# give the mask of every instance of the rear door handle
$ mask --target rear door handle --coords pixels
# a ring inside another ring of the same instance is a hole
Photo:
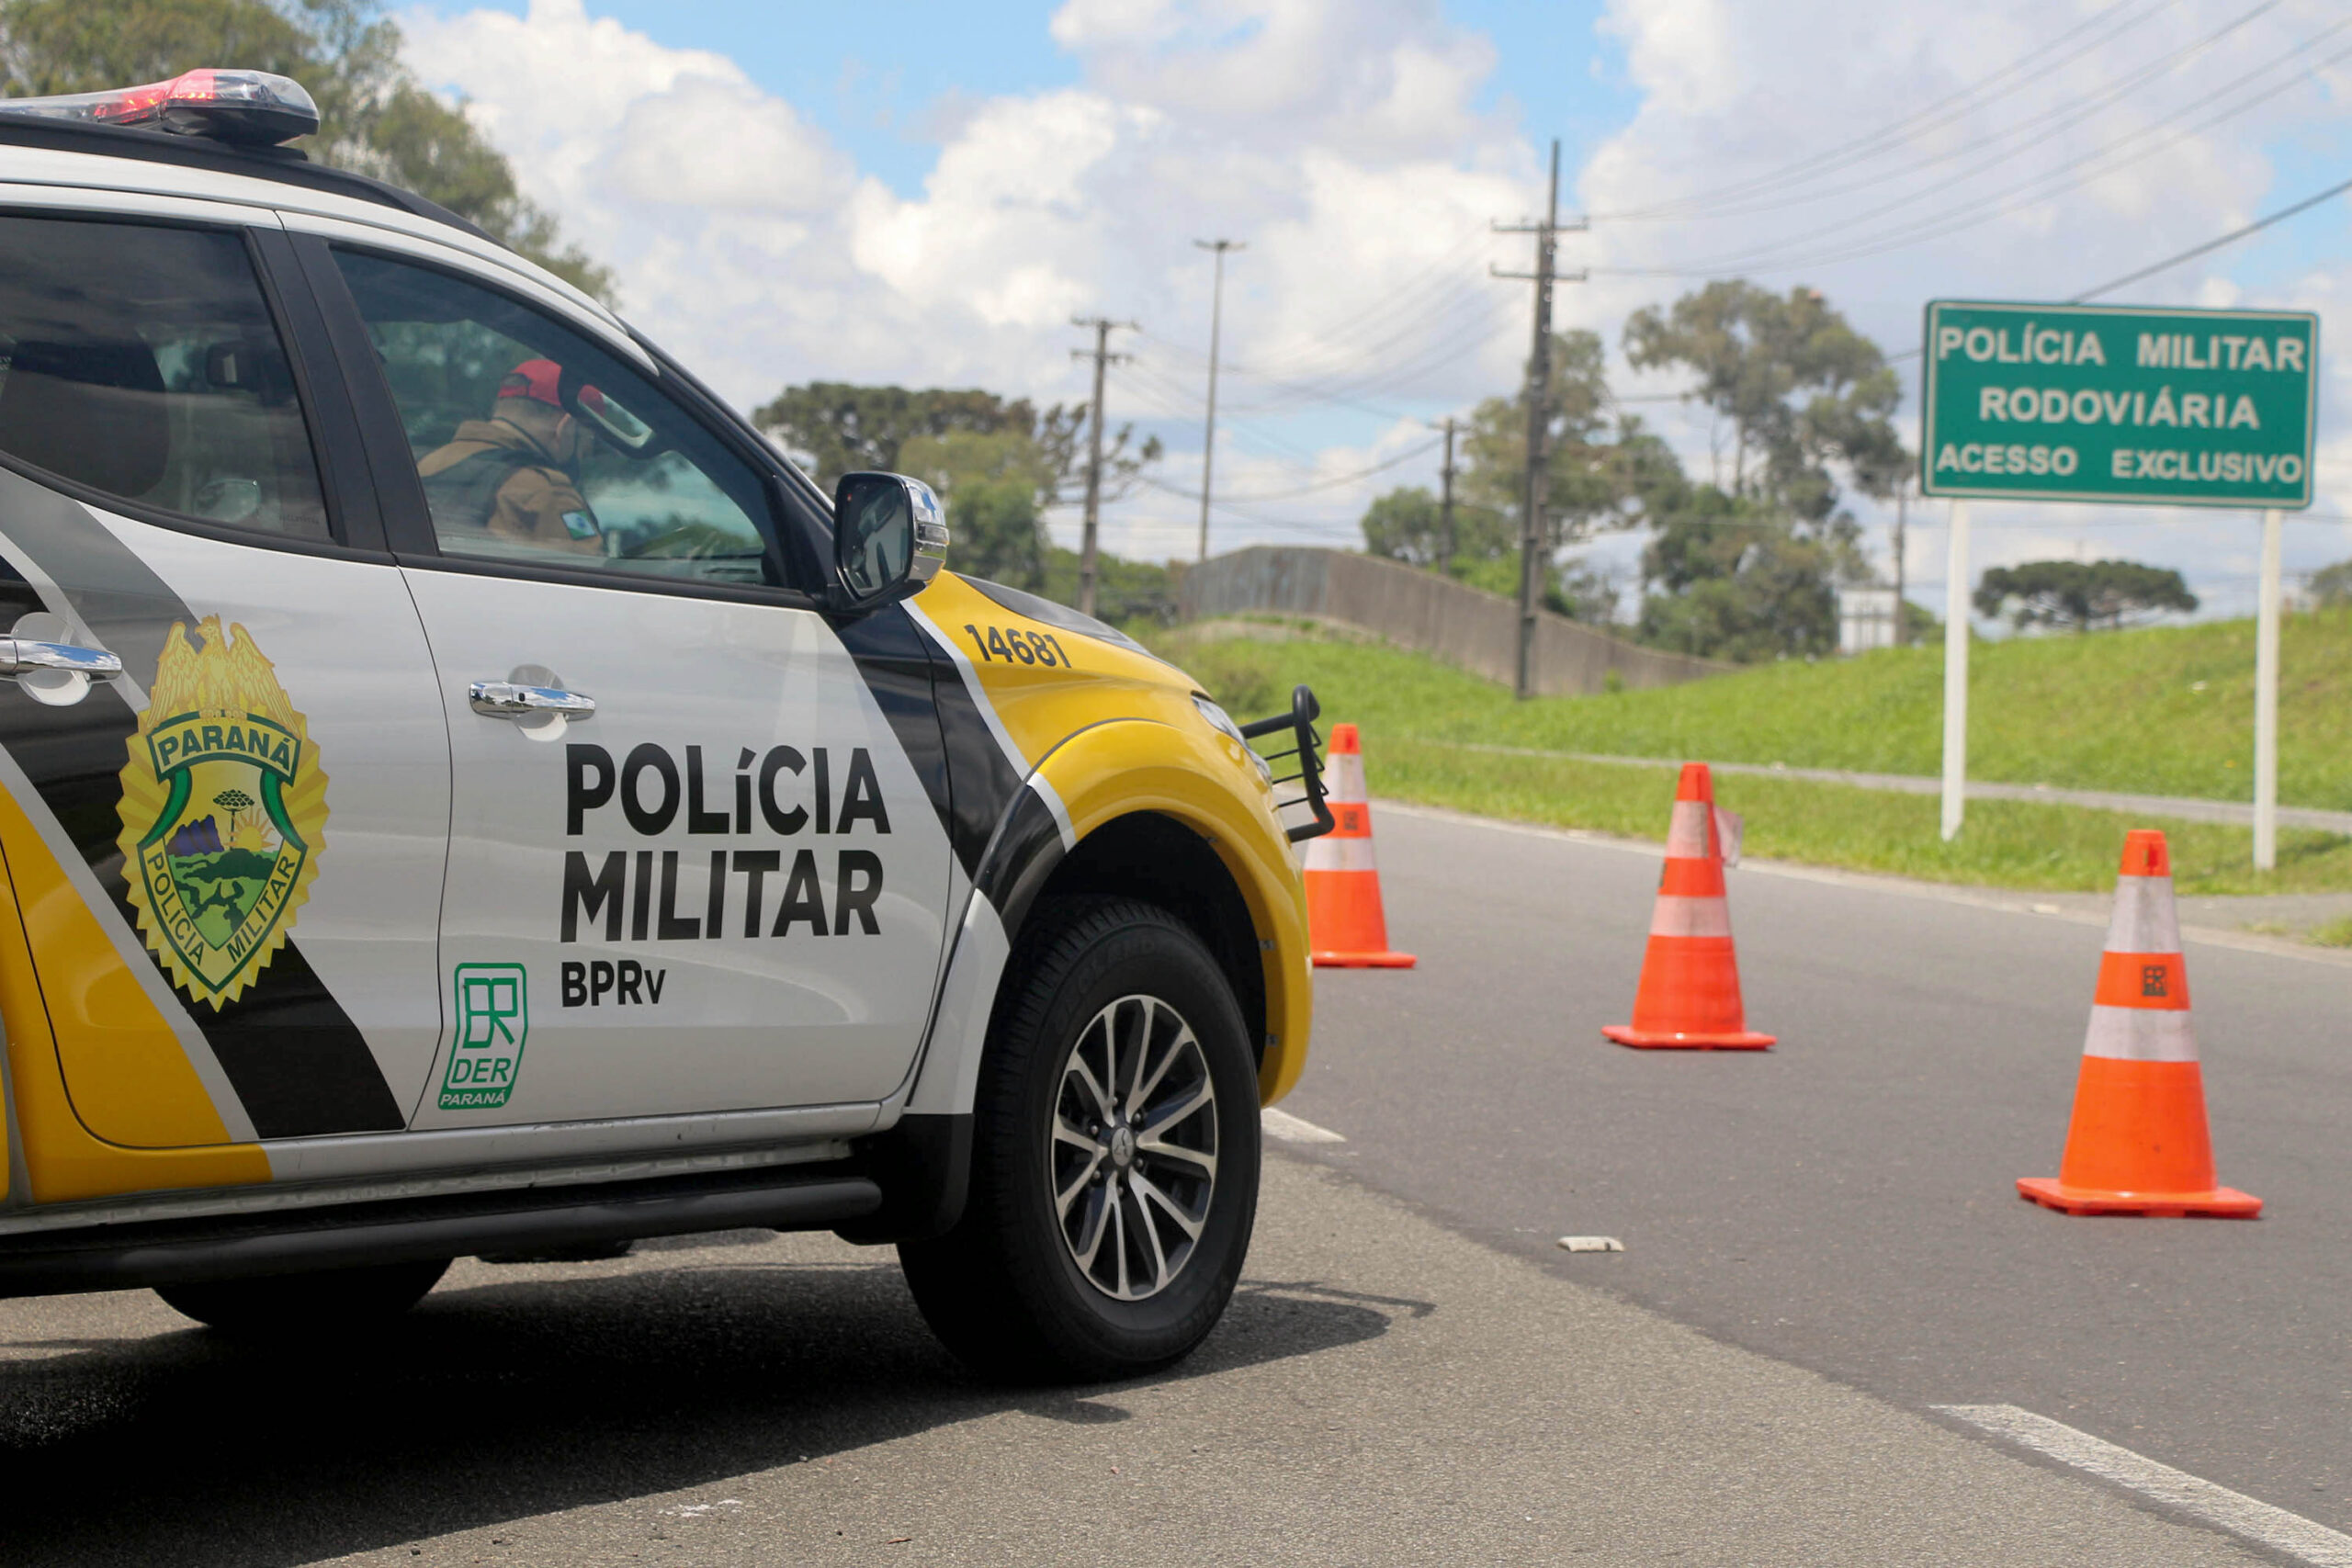
[[[570,721],[593,716],[597,707],[593,696],[557,688],[520,684],[511,682],[474,682],[469,688],[469,702],[474,711],[487,716],[514,720],[543,716],[559,716]]]
[[[119,677],[124,670],[119,657],[107,651],[67,644],[11,637],[0,639],[0,674],[16,675],[39,671],[55,671],[103,679]]]

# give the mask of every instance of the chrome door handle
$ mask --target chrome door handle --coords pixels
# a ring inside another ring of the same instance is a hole
[[[12,637],[0,639],[0,674],[16,675],[39,671],[58,671],[99,679],[111,679],[121,675],[123,668],[120,658],[107,651],[66,644]]]
[[[513,720],[545,715],[576,720],[593,716],[597,706],[593,696],[555,688],[519,684],[510,682],[474,682],[469,688],[469,702],[474,711],[484,716]]]

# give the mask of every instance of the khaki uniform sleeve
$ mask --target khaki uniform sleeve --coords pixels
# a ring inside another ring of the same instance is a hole
[[[604,545],[588,503],[571,484],[550,470],[534,467],[518,469],[501,486],[489,531],[552,550],[588,555],[602,555]],[[575,523],[583,523],[589,531],[583,536],[574,533]]]

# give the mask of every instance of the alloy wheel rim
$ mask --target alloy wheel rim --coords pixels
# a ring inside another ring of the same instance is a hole
[[[1074,1265],[1094,1289],[1118,1301],[1144,1301],[1167,1289],[1193,1257],[1207,1221],[1215,1190],[1219,1145],[1216,1105],[1205,1052],[1182,1014],[1159,998],[1137,993],[1105,1005],[1075,1037],[1062,1066],[1047,1152],[1049,1194],[1062,1237]]]

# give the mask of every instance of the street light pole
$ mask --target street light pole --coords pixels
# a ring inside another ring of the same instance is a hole
[[[1217,378],[1221,332],[1221,301],[1223,264],[1227,252],[1246,249],[1246,243],[1221,237],[1212,241],[1193,241],[1195,246],[1215,253],[1215,270],[1202,479],[1198,560],[1206,560],[1211,505]]]

